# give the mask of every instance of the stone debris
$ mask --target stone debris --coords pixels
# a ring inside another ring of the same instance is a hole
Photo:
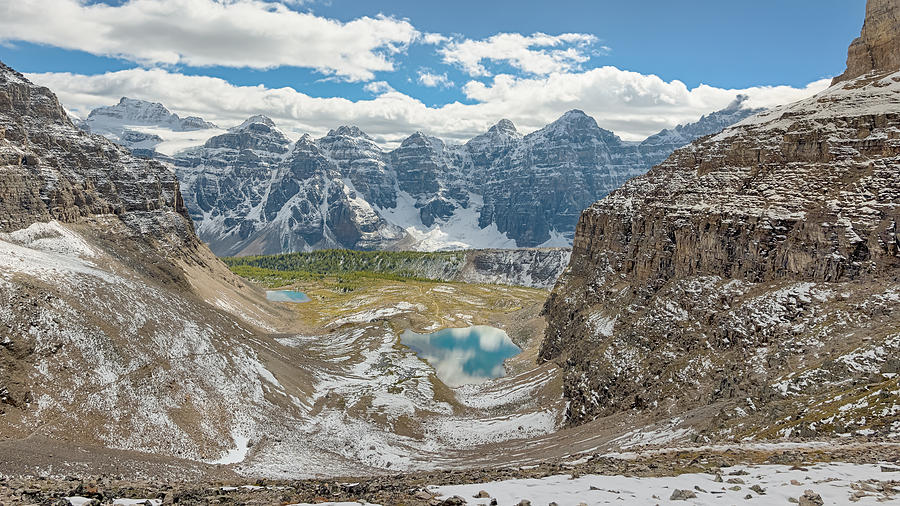
[[[678,500],[679,501],[684,501],[689,499],[693,499],[697,497],[696,493],[690,490],[677,489],[671,494],[670,500],[674,501]]]
[[[800,506],[823,506],[824,502],[820,495],[816,493],[811,490],[806,490],[803,495],[799,498],[799,502]]]

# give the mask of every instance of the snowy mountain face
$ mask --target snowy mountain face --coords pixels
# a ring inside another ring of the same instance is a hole
[[[739,95],[729,106],[722,110],[704,116],[694,124],[680,125],[672,129],[666,129],[640,143],[645,150],[652,146],[671,146],[680,147],[688,144],[694,140],[720,131],[748,117],[763,111],[763,109],[749,109],[743,107],[749,97],[745,95]]]
[[[341,126],[318,140],[307,136],[292,144],[268,117],[255,116],[227,132],[209,139],[203,146],[179,152],[174,159],[187,203],[200,235],[220,255],[265,254],[326,248],[383,249],[411,248],[423,250],[552,246],[570,246],[580,211],[629,180],[664,160],[673,150],[701,136],[712,134],[758,111],[742,108],[740,98],[729,108],[703,117],[699,122],[659,133],[641,144],[624,142],[581,111],[571,111],[543,129],[523,137],[507,119],[463,145],[453,145],[419,132],[405,139],[397,149],[387,153],[357,127]]]
[[[210,136],[219,131],[217,126],[198,117],[193,116],[182,118],[170,111],[162,104],[124,97],[115,105],[94,109],[84,121],[77,123],[78,127],[90,133],[102,135],[130,149],[135,154],[149,157],[156,156],[159,147],[159,152],[168,155],[176,150],[184,148]]]
[[[293,144],[267,117],[256,116],[224,134],[210,138],[203,146],[182,151],[175,160],[179,180],[184,182],[184,196],[199,235],[220,255],[266,254],[334,247],[372,249],[395,242],[404,236],[402,230],[387,223],[354,188],[350,172],[358,172],[357,181],[375,185],[366,175],[378,172],[380,160],[364,158],[365,143],[347,142],[348,137],[336,133],[331,142],[319,144],[307,135]],[[346,163],[344,169],[329,157],[323,146],[333,147],[338,154],[349,148],[354,164]]]

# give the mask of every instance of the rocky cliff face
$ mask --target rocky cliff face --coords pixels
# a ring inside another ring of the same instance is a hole
[[[844,74],[835,78],[833,84],[855,78],[874,71],[890,71],[900,68],[900,5],[894,0],[868,0],[866,17],[860,37],[853,41],[848,51],[847,68]]]
[[[303,138],[294,149],[268,118],[252,118],[227,133],[211,138],[204,146],[183,151],[174,160],[186,193],[186,201],[201,237],[220,255],[273,253],[335,247],[362,249],[414,248],[427,249],[510,247],[569,245],[580,210],[663,159],[675,149],[702,135],[709,135],[755,112],[736,102],[733,106],[702,118],[699,122],[661,133],[640,144],[624,142],[582,112],[573,110],[546,128],[522,138],[510,121],[505,120],[460,147],[417,132],[390,153],[383,152],[366,134],[355,127],[339,127],[320,139]],[[310,165],[304,170],[281,171],[277,168],[288,163]],[[292,151],[293,162],[287,162],[284,152]]]
[[[271,377],[252,339],[259,338],[280,313],[260,300],[261,296],[228,271],[196,237],[172,168],[156,161],[138,158],[105,138],[75,129],[51,91],[35,85],[0,63],[0,433],[11,439],[36,438],[73,444],[155,452],[163,455],[215,460],[235,445],[236,431],[250,429],[263,417],[292,408],[280,401],[266,401],[263,376]]]
[[[550,323],[540,354],[544,360],[557,360],[565,369],[570,424],[629,410],[641,410],[661,416],[706,409],[705,432],[712,438],[788,436],[861,432],[886,435],[900,431],[896,418],[900,405],[893,357],[900,349],[900,264],[900,74],[895,69],[844,81],[809,99],[761,113],[676,152],[667,161],[585,210],[577,226],[571,263],[545,307]]]
[[[467,251],[465,261],[458,273],[451,279],[468,283],[485,283],[521,286],[548,289],[554,286],[569,262],[571,250],[563,248],[542,248],[538,249],[482,250]]]
[[[138,235],[152,230],[159,239],[171,239],[186,246],[196,242],[179,189],[179,185],[174,173],[160,162],[138,159],[111,142],[77,131],[50,90],[33,85],[22,76],[6,66],[1,66],[0,71],[0,164],[3,172],[2,197],[0,201],[0,231],[8,232],[26,227],[34,222],[56,220],[63,222],[73,222],[96,215],[116,215]]]
[[[386,186],[382,177],[384,163],[370,141],[359,131],[338,130],[319,142],[305,136],[292,144],[268,117],[255,116],[224,134],[209,139],[204,146],[183,151],[175,159],[178,176],[185,186],[185,198],[201,237],[219,255],[265,254],[337,247],[373,249],[395,243],[405,236],[404,231],[382,219],[354,187],[354,180],[377,197]]]

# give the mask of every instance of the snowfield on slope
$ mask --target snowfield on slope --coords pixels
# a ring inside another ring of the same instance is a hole
[[[771,505],[796,503],[801,496],[820,496],[824,504],[900,504],[900,497],[885,495],[878,491],[878,480],[900,480],[900,473],[884,473],[878,465],[832,463],[800,468],[773,465],[745,466],[724,469],[719,482],[714,474],[687,474],[671,477],[636,477],[589,475],[574,477],[569,475],[553,476],[541,479],[522,479],[488,483],[444,486],[431,488],[442,500],[457,495],[466,499],[468,504],[487,505],[494,499],[501,505],[518,504],[522,500],[529,500],[532,504],[541,505],[553,502],[561,506],[576,506],[580,504],[638,504],[718,506],[724,504],[754,503]],[[486,491],[491,498],[471,500],[481,491]]]

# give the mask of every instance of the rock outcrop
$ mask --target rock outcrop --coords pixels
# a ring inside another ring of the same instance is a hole
[[[281,313],[278,308],[265,304],[263,295],[232,274],[196,236],[173,169],[160,162],[136,157],[108,139],[76,129],[49,89],[34,85],[18,73],[0,63],[0,432],[6,440],[38,439],[91,448],[103,447],[156,453],[164,456],[215,460],[235,445],[236,431],[252,429],[260,418],[292,410],[288,398],[270,403],[263,389],[272,364],[252,341],[261,338]]]
[[[867,4],[866,18],[862,29],[861,36],[852,42],[848,52],[847,69],[842,75],[835,78],[833,84],[852,79],[874,71],[881,72],[894,70],[900,67],[900,4],[895,0],[869,0]]]
[[[522,286],[548,289],[554,286],[569,262],[571,251],[565,248],[536,248],[532,249],[484,250],[466,251],[466,261],[453,280],[469,283],[486,283]]]
[[[172,240],[183,246],[195,247],[198,243],[192,229],[175,174],[161,162],[139,159],[113,143],[77,130],[49,89],[36,86],[9,67],[0,66],[0,166],[3,176],[0,192],[0,232],[9,232],[24,228],[35,222],[57,221],[71,223],[97,215],[116,215],[138,235],[144,235],[147,241]]]
[[[571,262],[545,307],[550,322],[541,351],[542,359],[558,361],[565,369],[570,424],[630,410],[639,410],[665,417],[699,408],[713,414],[705,427],[708,437],[763,437],[847,433],[889,434],[898,430],[893,418],[900,406],[892,356],[900,351],[900,246],[900,71],[900,66],[837,83],[817,96],[753,116],[721,132],[677,151],[665,162],[585,210],[577,226]],[[878,14],[882,2],[871,1],[869,12]],[[881,20],[869,18],[866,26],[881,26]]]

